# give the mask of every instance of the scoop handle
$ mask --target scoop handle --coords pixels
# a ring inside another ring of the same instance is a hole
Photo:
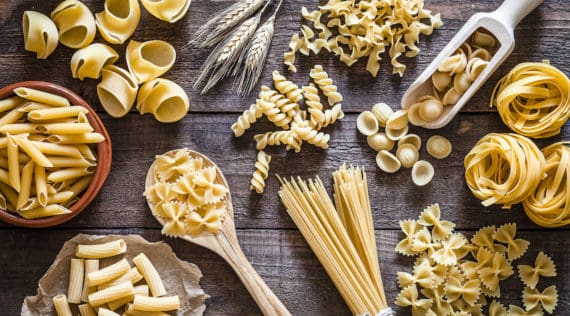
[[[511,27],[512,29],[525,17],[539,5],[545,0],[505,0],[501,6],[496,10],[492,14],[506,25]]]

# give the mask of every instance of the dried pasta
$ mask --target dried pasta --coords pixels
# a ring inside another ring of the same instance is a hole
[[[251,124],[255,123],[261,117],[263,113],[260,107],[254,103],[238,117],[237,121],[233,124],[232,124],[231,128],[234,133],[235,137],[239,137],[243,135],[245,131],[251,127]]]
[[[24,42],[25,51],[26,50],[36,53],[36,57],[39,59],[46,59],[54,51],[58,44],[59,38],[59,34],[55,23],[47,16],[41,13],[33,11],[25,11],[22,19]]]
[[[534,289],[538,283],[540,277],[552,277],[557,276],[556,269],[553,261],[545,253],[541,251],[536,257],[534,266],[526,265],[519,265],[518,267],[519,277],[524,284],[531,289]]]
[[[297,85],[287,79],[286,77],[279,73],[276,69],[272,74],[275,88],[282,94],[286,95],[288,99],[293,102],[297,102],[301,101],[303,96],[302,91]]]
[[[496,106],[502,120],[510,129],[519,134],[534,138],[546,138],[559,134],[561,128],[570,116],[570,80],[562,71],[547,63],[533,63],[529,62],[518,64],[496,84],[491,99],[491,106]]]
[[[310,127],[295,127],[293,130],[295,134],[299,136],[302,140],[323,149],[328,149],[328,143],[330,139],[330,135],[316,130]]]
[[[51,16],[59,31],[59,41],[64,45],[71,48],[81,48],[85,47],[91,43],[95,37],[96,33],[96,26],[94,16],[87,6],[78,0],[66,0],[62,2],[52,11]]]
[[[138,94],[136,109],[142,114],[149,113],[153,115],[157,121],[165,123],[171,123],[181,120],[188,113],[190,106],[188,96],[182,87],[171,80],[159,78],[145,83],[141,87]]]
[[[335,104],[343,101],[342,94],[338,93],[336,85],[334,85],[333,81],[324,70],[321,65],[315,65],[310,72],[310,76],[318,86],[323,93],[328,99],[328,102],[331,106]]]
[[[106,66],[113,64],[117,60],[119,56],[116,51],[106,44],[95,43],[76,51],[72,56],[70,65],[73,78],[77,78],[83,80],[86,78],[99,79],[101,75],[102,69]]]
[[[523,291],[522,298],[524,307],[527,311],[532,310],[538,307],[542,307],[547,313],[552,314],[557,305],[558,299],[558,294],[555,284],[546,288],[541,292],[537,289],[531,289],[527,287]]]
[[[271,160],[271,156],[266,153],[263,150],[259,151],[257,156],[257,160],[255,164],[255,170],[252,177],[251,182],[250,190],[255,190],[259,194],[263,193],[265,186],[265,179],[267,179],[269,170],[269,164]]]
[[[107,113],[113,117],[118,118],[125,116],[130,110],[134,104],[137,94],[138,86],[135,80],[129,72],[124,69],[114,65],[108,65],[101,69],[102,77],[101,81],[97,86],[97,93],[101,104]]]
[[[524,239],[515,239],[517,229],[516,227],[516,223],[512,223],[508,224],[505,224],[499,227],[494,235],[494,239],[507,245],[507,257],[510,261],[515,260],[521,257],[527,250],[530,244],[530,242]]]
[[[140,20],[140,7],[137,0],[105,0],[104,9],[103,11],[95,14],[97,27],[102,37],[108,42],[112,44],[122,44],[133,34]]]
[[[139,42],[131,40],[127,46],[125,59],[126,58],[128,69],[138,83],[141,84],[157,78],[168,71],[173,65],[176,59],[176,52],[173,46],[167,42],[160,40],[154,40],[143,42]]]
[[[188,10],[192,0],[141,0],[142,4],[148,12],[154,16],[159,19],[173,24],[185,16]]]

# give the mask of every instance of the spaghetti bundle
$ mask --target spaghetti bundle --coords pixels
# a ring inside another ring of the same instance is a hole
[[[527,198],[523,203],[524,210],[529,218],[535,223],[544,227],[558,227],[570,224],[570,155],[570,147],[564,143],[556,143],[546,147],[542,151],[546,159],[546,165],[544,171],[546,176],[538,185],[536,191]]]
[[[534,192],[544,175],[545,160],[543,155],[533,142],[528,138],[516,134],[490,133],[483,137],[478,142],[466,156],[464,160],[466,181],[473,194],[482,201],[483,206],[489,206],[495,204],[503,204],[503,208],[509,209],[513,205],[521,202]]]
[[[288,212],[325,269],[354,315],[369,315],[390,316],[394,312],[388,307],[381,278],[365,171],[361,168],[356,168],[343,166],[334,173],[334,205],[320,179],[305,181],[301,179],[288,181],[280,178],[282,185],[279,195]]]
[[[529,63],[520,63],[515,67],[504,77],[495,86],[491,99],[491,106],[495,105],[504,123],[513,131],[524,136],[536,138],[546,138],[559,134],[561,128],[570,116],[570,80],[564,73],[547,63]]]

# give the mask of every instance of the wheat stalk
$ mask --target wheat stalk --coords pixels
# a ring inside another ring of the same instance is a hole
[[[230,33],[231,29],[249,17],[261,7],[265,0],[240,0],[213,17],[212,16],[206,24],[202,25],[194,35],[192,40],[185,47],[194,47],[198,48],[211,47],[219,43]]]

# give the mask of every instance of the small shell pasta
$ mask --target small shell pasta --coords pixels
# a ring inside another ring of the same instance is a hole
[[[152,80],[159,77],[170,69],[174,64],[176,57],[176,53],[171,44],[161,40],[154,40],[143,42],[139,42],[131,40],[126,49],[126,59],[129,70],[135,79],[139,84]]]
[[[136,99],[138,86],[134,79],[129,72],[124,69],[114,65],[110,65],[102,68],[102,80],[97,86],[97,93],[101,104],[107,113],[113,117],[118,118],[127,114],[132,107]]]
[[[137,100],[137,109],[141,114],[150,113],[160,122],[167,123],[175,122],[181,120],[187,113],[189,109],[189,100],[185,91],[177,84],[169,80],[159,78],[145,83],[140,89]]]
[[[96,24],[100,33],[105,40],[112,44],[122,44],[133,34],[140,20],[140,7],[137,0],[106,0],[104,6],[104,11],[100,12],[96,14]]]
[[[157,18],[161,20],[166,21],[173,24],[185,16],[188,10],[192,0],[141,0],[142,4],[148,12]]]
[[[47,16],[41,13],[33,11],[25,11],[23,15],[22,23],[25,48],[27,50],[36,53],[38,59],[45,59],[54,51],[58,44],[59,37],[57,28],[54,22]]]
[[[87,6],[78,0],[67,0],[60,3],[51,14],[51,17],[59,30],[59,41],[64,45],[71,48],[83,48],[90,44],[94,39],[96,32],[96,28],[94,16]]]
[[[109,46],[104,44],[96,43],[78,50],[73,54],[70,65],[73,78],[78,78],[83,81],[86,78],[98,79],[101,75],[102,69],[106,66],[113,64],[117,60],[119,56],[117,52]]]

